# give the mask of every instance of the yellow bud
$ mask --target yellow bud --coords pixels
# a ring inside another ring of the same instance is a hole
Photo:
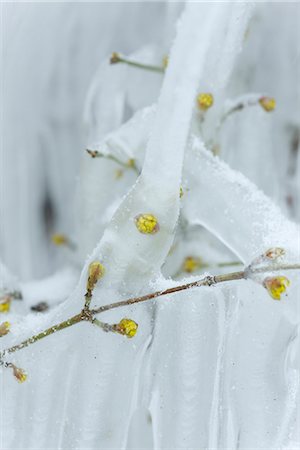
[[[119,53],[115,52],[113,52],[110,58],[110,64],[115,64],[119,62],[120,62],[120,57]]]
[[[27,374],[23,369],[19,368],[12,364],[11,363],[11,367],[13,368],[13,374],[19,383],[21,383],[25,382],[27,378]]]
[[[89,265],[88,272],[87,289],[88,291],[92,291],[99,280],[99,279],[103,277],[105,270],[104,266],[98,261],[94,261]]]
[[[57,246],[59,246],[64,245],[68,243],[68,239],[65,235],[57,233],[55,234],[53,234],[51,238],[53,243]]]
[[[165,55],[162,60],[162,64],[164,69],[166,69],[168,65],[169,61],[169,59],[168,55]]]
[[[0,303],[0,313],[5,313],[9,312],[11,303],[11,297],[9,296],[5,296],[1,298]]]
[[[261,97],[259,100],[259,102],[261,106],[266,112],[270,112],[274,110],[276,106],[276,101],[274,98],[268,97]]]
[[[9,333],[10,327],[10,322],[7,321],[0,324],[0,337],[2,337]]]
[[[285,255],[285,251],[283,248],[275,247],[276,248],[271,248],[266,251],[263,256],[268,259],[272,260],[276,260],[276,259],[280,258]]]
[[[180,186],[179,197],[182,198],[184,194],[184,190],[183,190],[182,186]]]
[[[157,219],[154,215],[150,214],[141,214],[135,217],[135,224],[137,228],[141,233],[146,234],[154,234],[159,231],[159,224]]]
[[[135,159],[131,158],[126,162],[128,163],[126,163],[129,168],[134,168],[136,167],[135,163]]]
[[[206,111],[208,109],[213,105],[214,101],[213,95],[210,93],[200,93],[197,97],[197,99],[198,107],[202,110]]]
[[[131,338],[135,336],[138,328],[138,324],[134,321],[130,319],[124,318],[116,325],[116,331],[120,334],[124,335],[128,338]]]
[[[286,290],[286,288],[290,285],[290,281],[284,276],[278,276],[276,277],[268,277],[264,280],[263,284],[272,298],[276,300],[280,300],[281,298],[281,294],[283,294]]]
[[[201,268],[203,264],[201,259],[197,257],[187,256],[189,257],[186,257],[183,263],[183,271],[189,273],[191,273]]]

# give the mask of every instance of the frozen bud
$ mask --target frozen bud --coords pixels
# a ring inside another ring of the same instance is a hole
[[[57,233],[55,234],[53,234],[51,238],[52,242],[57,246],[67,245],[66,244],[68,243],[68,239],[65,235]]]
[[[86,149],[87,153],[93,158],[95,158],[99,156],[101,156],[101,154],[96,150],[94,150]]]
[[[200,93],[197,97],[197,103],[199,108],[204,111],[208,109],[213,105],[214,101],[213,95],[210,93]]]
[[[119,53],[115,52],[113,52],[110,58],[110,64],[115,64],[120,62],[121,61],[121,57],[120,57]]]
[[[154,215],[150,214],[141,214],[135,217],[135,224],[137,228],[141,233],[146,234],[154,234],[159,231],[159,224],[157,219]]]
[[[264,258],[271,260],[275,260],[284,256],[285,255],[285,251],[283,248],[275,247],[273,248],[271,248],[266,251],[263,256],[264,256]]]
[[[189,256],[187,257],[186,257],[183,263],[183,271],[187,273],[192,273],[200,269],[203,265],[203,264],[202,260],[198,257]]]
[[[131,158],[127,161],[126,165],[130,168],[136,168],[135,159]]]
[[[0,313],[5,313],[9,312],[11,303],[11,298],[8,294],[7,296],[2,297],[0,301]]]
[[[275,277],[269,277],[265,278],[263,282],[263,286],[265,287],[272,298],[276,300],[280,300],[281,298],[281,294],[283,294],[286,290],[286,289],[290,284],[290,283],[289,279],[284,276],[279,276]]]
[[[2,337],[9,333],[10,327],[10,322],[7,321],[0,324],[0,337]]]
[[[165,55],[162,60],[162,64],[164,69],[166,69],[168,65],[169,61],[169,59],[168,55]]]
[[[11,366],[13,370],[13,374],[19,383],[21,383],[25,382],[27,378],[27,374],[23,369],[19,368],[12,364]]]
[[[276,101],[274,98],[268,97],[261,97],[259,100],[259,102],[261,106],[266,112],[270,112],[274,110],[276,106]]]
[[[180,186],[179,197],[182,198],[184,194],[184,190],[183,190],[182,186]]]
[[[104,266],[98,261],[94,261],[89,265],[88,272],[87,289],[88,291],[92,291],[99,280],[99,279],[103,277],[105,270]]]
[[[134,321],[130,319],[124,318],[116,325],[116,331],[120,334],[125,335],[127,338],[131,338],[135,336],[138,328],[138,324]]]

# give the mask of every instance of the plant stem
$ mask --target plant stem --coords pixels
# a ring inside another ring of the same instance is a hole
[[[242,262],[238,261],[234,261],[230,262],[226,262],[218,263],[217,262],[216,267],[224,267],[237,266],[242,265]]]
[[[236,280],[245,278],[245,272],[241,271],[223,275],[212,276],[208,276],[200,280],[166,289],[162,291],[157,291],[146,295],[125,300],[101,306],[95,309],[91,310],[91,314],[97,314],[102,312],[120,307],[126,306],[147,301],[163,296],[175,293],[192,288],[196,287],[205,286],[210,286],[222,282]]]
[[[92,324],[93,324],[101,328],[103,331],[108,332],[116,332],[116,329],[115,325],[107,324],[109,323],[102,322],[95,318],[92,319]]]
[[[207,276],[197,281],[177,286],[161,291],[157,291],[146,295],[125,300],[101,306],[90,311],[92,315],[120,307],[126,306],[151,300],[162,296],[171,294],[192,288],[197,287],[214,285],[220,283],[248,278],[249,273],[263,273],[276,272],[284,270],[295,270],[300,269],[300,264],[294,264],[288,265],[265,266],[254,269],[241,271],[213,276]]]
[[[89,290],[88,289],[85,295],[85,302],[84,309],[88,310],[89,309],[92,298],[92,292]]]
[[[231,262],[223,262],[214,264],[202,263],[201,264],[194,272],[198,272],[204,269],[220,267],[219,268],[227,267],[238,266],[243,265],[243,263],[239,261],[233,261]],[[180,276],[189,274],[192,273],[185,270],[184,269],[184,268],[179,269],[176,273],[172,275],[172,278],[175,279],[179,277]]]
[[[255,268],[251,268],[250,272],[254,273],[258,273],[275,272],[286,270],[299,270],[300,268],[300,264],[296,264],[298,263],[294,264],[286,264],[270,266],[264,266]]]
[[[124,63],[130,66],[141,69],[151,71],[162,73],[164,73],[165,70],[164,67],[156,66],[142,63],[135,61],[130,60],[120,55],[118,55],[118,61],[115,61],[119,63]]]
[[[130,163],[126,163],[120,160],[115,156],[111,154],[105,154],[95,150],[86,149],[87,153],[93,158],[105,158],[109,159],[113,161],[125,169],[132,169],[138,176],[140,173],[134,162],[129,164]]]
[[[231,115],[248,107],[255,106],[259,105],[258,104],[259,97],[256,98],[258,99],[254,99],[242,100],[238,103],[233,106],[228,110],[221,116],[217,125],[215,129],[215,137],[212,143],[211,141],[209,145],[213,149],[214,145],[218,144],[220,139],[219,140],[221,130],[224,124]]]
[[[121,301],[101,306],[92,310],[86,307],[78,314],[35,335],[18,344],[3,351],[0,355],[0,363],[3,363],[2,358],[6,355],[22,349],[46,337],[59,331],[74,325],[82,321],[88,321],[93,324],[98,326],[105,331],[116,331],[115,325],[111,325],[100,321],[94,317],[97,314],[110,310],[152,300],[159,297],[176,293],[181,291],[203,286],[211,286],[220,283],[251,278],[251,274],[268,273],[289,270],[296,270],[300,269],[300,264],[281,264],[283,265],[265,266],[254,268],[250,266],[245,269],[246,270],[213,276],[207,276],[199,280],[188,283],[163,290],[158,291],[138,297],[131,298]]]
[[[84,320],[81,313],[70,318],[43,331],[29,338],[18,344],[3,351],[0,355],[0,359],[7,354],[9,354],[22,349],[48,336],[78,323]]]

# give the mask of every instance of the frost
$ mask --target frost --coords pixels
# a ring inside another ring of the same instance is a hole
[[[0,273],[1,295],[20,289],[24,300],[12,299],[11,310],[4,317],[11,323],[10,331],[0,339],[3,350],[78,314],[91,300],[91,309],[173,287],[241,269],[273,247],[284,248],[286,263],[300,263],[300,228],[292,219],[299,218],[299,134],[296,77],[289,65],[297,63],[296,18],[297,6],[276,5],[272,11],[265,4],[231,3],[155,3],[143,4],[82,4],[46,5],[48,23],[58,31],[55,40],[40,7],[31,5],[26,16],[21,5],[6,8],[7,28],[6,90],[3,100],[11,99],[6,116],[5,163],[0,170],[9,194],[0,203],[4,226]],[[3,354],[5,359],[28,375],[20,387],[5,366],[1,367],[1,441],[4,448],[199,449],[292,448],[298,439],[296,427],[299,408],[299,272],[293,271],[270,274],[187,290],[146,302],[108,310],[96,317],[117,333],[91,324],[86,307],[82,321],[50,335],[14,353]],[[129,60],[162,68],[165,56],[169,56],[164,72],[146,70],[122,63],[109,64],[109,54],[119,50]],[[50,233],[64,233],[74,244],[71,250],[51,247]],[[268,113],[259,102],[262,96],[275,97],[277,107]],[[20,41],[16,28],[26,39],[27,63],[21,58]],[[46,30],[43,44],[37,44],[33,25]],[[50,310],[37,313],[30,308],[45,300]],[[209,109],[196,106],[199,93],[210,103]],[[174,22],[183,8],[172,46]],[[83,127],[77,124],[83,110]],[[29,84],[23,89],[23,75]]]

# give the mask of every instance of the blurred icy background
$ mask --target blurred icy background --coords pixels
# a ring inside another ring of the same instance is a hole
[[[299,223],[300,215],[300,67],[299,58],[300,8],[298,3],[194,3],[186,17],[172,51],[166,75],[108,62],[113,50],[145,63],[161,66],[176,36],[176,23],[185,6],[178,2],[26,3],[1,3],[1,87],[0,232],[1,290],[21,289],[25,301],[13,303],[8,318],[15,326],[2,344],[3,348],[77,311],[82,304],[85,270],[79,275],[88,256],[101,257],[108,267],[107,280],[97,294],[97,304],[170,285],[160,275],[161,265],[164,277],[180,278],[183,258],[192,255],[203,260],[215,274],[219,263],[236,261],[248,262],[269,246],[284,245],[291,260],[300,261],[299,228],[289,221]],[[69,329],[14,355],[14,359],[29,372],[28,382],[20,387],[7,373],[1,374],[1,449],[65,448],[124,448],[203,449],[298,448],[297,405],[299,398],[299,282],[295,273],[288,297],[281,303],[271,301],[262,287],[249,282],[179,295],[176,301],[129,310],[141,327],[134,343],[90,329]],[[127,226],[126,218],[155,207],[162,221],[162,238],[148,248]],[[277,106],[271,114],[256,103],[229,116],[218,133],[219,120],[229,107],[264,95],[275,97]],[[139,170],[143,165],[146,146],[147,154],[142,176],[136,185],[137,173],[106,158],[90,158],[84,150],[88,147],[110,153],[125,163],[133,158]],[[202,121],[194,99],[199,92],[213,92],[214,104]],[[52,244],[51,235],[63,232],[76,246],[76,251]],[[52,306],[47,314],[33,314],[30,307],[43,300]],[[124,316],[124,311],[106,316],[112,322]],[[213,158],[211,153],[217,153],[230,167]],[[173,247],[172,243],[180,207],[181,211]],[[185,194],[180,201],[178,193],[181,185]],[[131,194],[123,198],[134,184]]]
[[[1,31],[2,47],[1,69],[2,75],[1,104],[3,109],[1,159],[1,254],[4,261],[19,275],[25,278],[40,277],[51,273],[59,263],[60,255],[49,245],[51,233],[59,230],[71,236],[74,232],[74,195],[77,186],[80,162],[86,142],[86,136],[82,119],[85,99],[94,74],[103,59],[115,50],[129,54],[147,44],[157,44],[167,52],[174,27],[174,21],[182,7],[180,3],[131,3],[126,2],[108,3],[31,2],[1,4],[2,17]]]

